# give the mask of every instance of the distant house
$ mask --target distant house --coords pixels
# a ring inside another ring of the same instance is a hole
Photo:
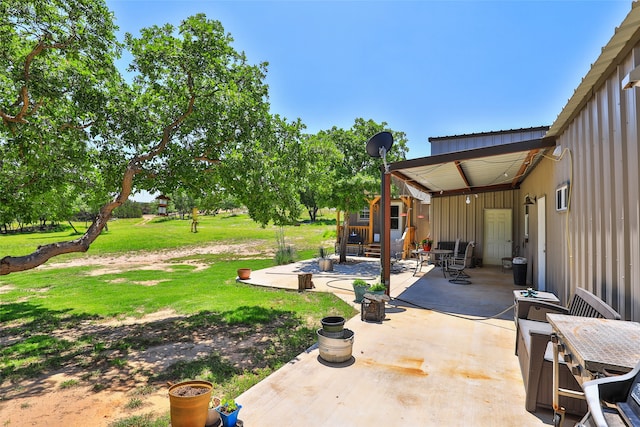
[[[158,202],[158,206],[157,211],[158,211],[158,215],[163,216],[167,216],[168,214],[168,204],[170,200],[171,199],[167,196],[163,195],[160,195],[155,198]]]
[[[415,245],[430,234],[429,215],[431,195],[416,190],[412,187],[406,185],[401,181],[397,181],[396,186],[401,194],[396,198],[391,200],[390,230],[392,245],[392,256],[406,258],[411,257],[411,250],[415,249]],[[369,200],[369,206],[357,212],[351,213],[349,219],[349,238],[347,248],[348,255],[356,255],[374,257],[380,257],[380,237],[382,230],[382,225],[380,219],[380,196],[375,196]],[[337,225],[336,253],[338,251],[342,230],[342,221],[338,212]]]
[[[640,122],[640,6],[634,1],[630,12],[614,33],[553,124],[549,127],[482,133],[430,139],[433,156],[393,163],[389,167],[393,176],[420,190],[431,194],[431,232],[436,241],[457,238],[477,241],[476,256],[483,258],[483,264],[497,264],[501,257],[517,254],[526,257],[528,269],[527,282],[537,288],[555,292],[564,304],[577,286],[583,287],[598,295],[628,320],[640,321],[640,151],[638,147]]]

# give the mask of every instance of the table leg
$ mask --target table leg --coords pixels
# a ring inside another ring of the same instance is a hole
[[[421,254],[419,253],[418,252],[416,259],[416,265],[415,270],[413,276],[415,276],[421,269],[423,261],[423,258]]]
[[[440,261],[443,274],[444,278],[446,278],[446,273],[448,272],[447,267],[447,257],[443,255]]]
[[[559,402],[559,358],[558,337],[554,332],[551,336],[551,340],[553,344],[553,389],[552,404],[554,412],[553,422],[555,427],[560,427],[564,421],[565,409],[560,407]]]

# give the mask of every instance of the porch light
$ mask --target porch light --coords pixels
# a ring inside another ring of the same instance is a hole
[[[468,206],[471,202],[471,200],[469,195],[467,195],[466,198],[465,202]]]
[[[640,86],[640,66],[635,68],[625,76],[621,82],[622,89],[630,89],[636,86]]]
[[[526,194],[524,200],[524,204],[525,206],[529,205],[533,205],[536,203],[537,199],[537,198],[535,195],[532,199],[529,194]]]

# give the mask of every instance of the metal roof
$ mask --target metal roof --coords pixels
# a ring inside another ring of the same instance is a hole
[[[517,188],[539,160],[546,149],[555,146],[555,140],[546,138],[532,140],[437,155],[392,163],[388,166],[390,173],[408,184],[424,192],[431,193],[433,197],[493,191],[507,190]]]
[[[620,64],[622,60],[640,40],[640,3],[634,0],[631,10],[612,37],[579,85],[544,137],[539,139],[437,155],[393,163],[388,166],[391,173],[408,184],[431,194],[435,197],[441,196],[513,189],[518,188],[522,182],[539,161],[544,151],[556,145],[555,139],[563,132],[606,79]],[[472,136],[472,134],[428,139],[434,141]],[[502,133],[498,131],[475,134],[479,136]]]

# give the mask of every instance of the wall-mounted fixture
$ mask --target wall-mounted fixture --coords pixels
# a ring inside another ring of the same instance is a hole
[[[624,77],[621,83],[622,89],[630,89],[636,86],[640,86],[640,67],[636,67]]]
[[[471,200],[469,195],[467,195],[466,198],[465,202],[467,205],[471,203]]]
[[[391,133],[386,131],[383,131],[376,134],[369,139],[366,145],[366,151],[370,157],[378,158],[382,158],[386,174],[389,174],[389,168],[386,157],[393,144],[393,137]]]
[[[535,197],[534,195],[532,199],[529,194],[526,194],[524,200],[524,205],[533,205],[536,203],[537,199],[536,195]]]
[[[562,147],[561,145],[557,145],[554,149],[552,155],[556,157],[560,157],[560,156],[562,152]]]
[[[560,212],[568,210],[569,196],[569,183],[566,183],[559,186],[556,190],[556,211]]]

